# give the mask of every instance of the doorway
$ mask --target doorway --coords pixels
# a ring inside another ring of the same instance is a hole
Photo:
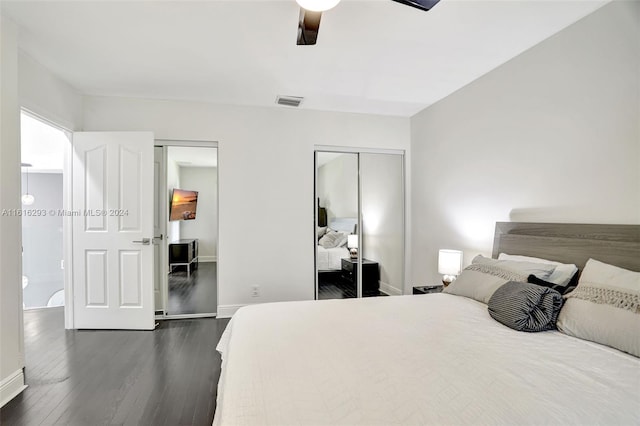
[[[179,318],[215,316],[217,311],[218,241],[218,150],[215,144],[193,144],[165,141],[163,146],[156,146],[156,162],[162,170],[158,191],[157,220],[154,242],[157,246],[156,271],[159,294],[156,299],[160,298],[162,309],[160,313],[162,318]]]
[[[21,163],[22,269],[23,309],[31,309],[65,307],[65,232],[67,212],[65,208],[65,187],[67,180],[65,169],[65,160],[70,149],[69,132],[24,110],[21,113]]]
[[[316,281],[316,299],[356,298],[400,295],[404,293],[404,249],[405,245],[404,204],[404,152],[398,151],[357,150],[328,148],[316,150],[315,157],[316,243],[315,247]]]

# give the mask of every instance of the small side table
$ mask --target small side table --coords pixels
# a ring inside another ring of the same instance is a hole
[[[443,285],[430,285],[428,286],[414,286],[413,289],[413,293],[414,295],[418,294],[422,294],[439,293],[443,291],[444,287]]]
[[[379,278],[380,280],[379,265],[377,262],[362,258],[362,290],[363,296],[379,295]],[[343,280],[348,283],[353,285],[357,285],[357,269],[358,259],[342,258],[341,261],[341,275]]]

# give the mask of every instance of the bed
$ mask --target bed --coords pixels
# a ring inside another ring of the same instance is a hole
[[[337,247],[332,247],[326,248],[319,244],[317,246],[317,254],[316,258],[317,270],[320,272],[337,271],[341,271],[341,259],[349,257],[349,251],[345,244]],[[340,217],[331,219],[328,223],[328,229],[350,234],[355,232],[357,228],[357,218]]]
[[[218,345],[223,360],[214,425],[338,425],[515,424],[640,424],[640,359],[626,352],[556,331],[525,333],[504,326],[489,316],[486,303],[453,294],[431,294],[427,295],[359,299],[272,303],[242,308],[234,315]],[[502,252],[528,256],[555,255],[563,262],[573,262],[582,269],[591,257],[640,272],[640,226],[497,223],[493,257]]]

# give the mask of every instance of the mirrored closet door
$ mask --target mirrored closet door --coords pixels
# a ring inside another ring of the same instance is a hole
[[[402,153],[389,153],[318,150],[316,154],[315,198],[317,203],[316,216],[315,256],[316,272],[316,299],[326,299],[386,296],[403,294],[404,282],[404,161]]]
[[[217,291],[218,259],[218,149],[214,142],[156,141],[156,210],[154,229],[154,241],[156,273],[156,314],[165,318],[215,316],[218,302]]]

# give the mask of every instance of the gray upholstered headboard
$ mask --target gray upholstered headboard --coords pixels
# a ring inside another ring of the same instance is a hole
[[[496,222],[492,257],[496,258],[501,253],[538,257],[562,262],[575,264],[582,270],[588,259],[593,258],[600,261],[635,271],[640,271],[640,225],[573,224],[552,223]]]

